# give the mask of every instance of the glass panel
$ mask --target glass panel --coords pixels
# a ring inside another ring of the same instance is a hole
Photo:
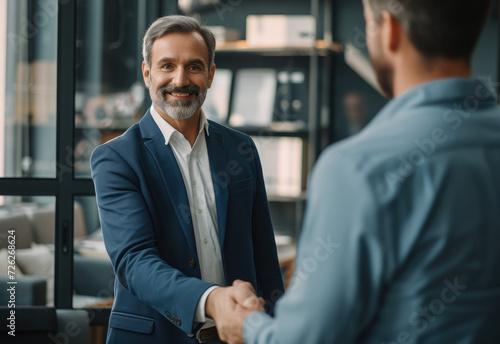
[[[141,54],[142,36],[146,29],[146,14],[154,2],[131,0],[118,1],[114,0],[77,0],[77,29],[75,117],[75,158],[75,177],[88,178],[90,174],[89,158],[95,147],[121,134],[131,125],[139,120],[146,108],[143,108],[146,92],[143,84],[141,68],[142,58]]]
[[[56,118],[57,22],[57,2],[50,0],[9,0],[0,2],[0,60],[0,177],[47,177],[54,178],[56,174]]]
[[[73,308],[92,307],[111,307],[113,300],[113,292],[114,274],[110,260],[105,250],[102,234],[100,227],[96,201],[94,196],[84,196],[80,197],[75,197],[74,208],[74,236],[75,240],[74,269],[74,285]]]
[[[36,305],[41,306],[45,305],[52,306],[54,301],[54,248],[55,226],[55,197],[36,197],[4,196],[5,204],[0,207],[0,280],[5,281],[4,285],[23,286],[23,288],[16,288],[14,294],[9,293],[8,288],[1,288],[0,293],[0,305],[7,305],[11,302],[18,306]]]

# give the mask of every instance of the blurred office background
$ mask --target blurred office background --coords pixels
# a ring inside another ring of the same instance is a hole
[[[312,166],[325,147],[360,131],[388,101],[378,92],[368,58],[361,1],[339,0],[178,0],[0,0],[0,281],[4,287],[11,277],[8,272],[9,232],[14,230],[16,237],[16,280],[24,286],[18,288],[17,301],[18,306],[36,306],[55,311],[56,320],[66,310],[85,309],[75,315],[81,320],[83,314],[89,330],[83,340],[92,343],[102,343],[113,297],[113,273],[103,245],[89,163],[90,155],[95,147],[121,134],[140,119],[151,104],[141,73],[142,36],[154,19],[167,14],[188,14],[199,18],[203,24],[211,27],[218,39],[216,55],[217,73],[203,110],[209,118],[247,133],[254,138],[261,156],[274,226],[285,280],[291,277],[296,242],[299,236],[306,199],[307,180]],[[475,75],[491,79],[499,89],[499,10],[497,1],[474,56],[473,69]],[[0,294],[0,310],[6,311],[9,295],[4,290]],[[56,331],[57,323],[49,321],[43,331]],[[269,35],[268,28],[274,28],[275,35]]]

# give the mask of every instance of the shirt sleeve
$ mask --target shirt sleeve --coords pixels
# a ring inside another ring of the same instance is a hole
[[[219,288],[219,286],[212,286],[203,293],[198,303],[196,310],[194,321],[198,323],[202,323],[206,322],[206,320],[205,307],[208,296],[214,289]]]
[[[253,313],[244,321],[243,334],[247,344],[261,344],[285,343],[289,344],[310,343],[354,343],[359,339],[360,331],[366,328],[373,318],[377,309],[382,286],[384,247],[376,230],[379,226],[376,201],[365,173],[349,159],[330,154],[322,157],[315,168],[310,181],[307,208],[301,236],[298,246],[294,278],[285,295],[277,302],[274,319],[262,313]]]

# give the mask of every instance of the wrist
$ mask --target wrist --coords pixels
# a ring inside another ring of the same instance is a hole
[[[215,319],[216,315],[218,302],[220,295],[223,291],[224,288],[217,288],[212,291],[211,291],[206,300],[205,307],[205,315],[213,319]]]

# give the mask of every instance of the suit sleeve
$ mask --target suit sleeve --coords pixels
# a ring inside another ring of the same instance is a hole
[[[315,169],[310,182],[308,201],[303,229],[299,244],[294,277],[285,295],[277,302],[274,319],[263,313],[252,313],[245,321],[243,331],[246,342],[250,344],[271,343],[301,344],[332,343],[355,343],[359,338],[359,334],[373,319],[381,293],[383,274],[383,253],[379,237],[372,229],[378,227],[375,200],[365,178],[353,165],[344,159],[321,159]]]
[[[257,277],[257,283],[262,292],[262,296],[266,302],[266,311],[270,314],[274,314],[274,307],[277,301],[284,293],[284,288],[282,276],[278,258],[273,227],[272,225],[263,176],[261,164],[255,144],[251,141],[255,166],[256,194],[253,207],[252,220],[253,227],[252,232],[254,247],[254,255]]]
[[[196,306],[203,292],[213,285],[199,279],[186,276],[160,258],[152,222],[141,189],[140,181],[130,166],[119,153],[107,145],[97,147],[91,158],[92,174],[95,186],[100,217],[106,249],[111,259],[117,279],[125,289],[145,303],[157,310],[175,325],[187,333],[193,333],[196,325],[194,321]]]

